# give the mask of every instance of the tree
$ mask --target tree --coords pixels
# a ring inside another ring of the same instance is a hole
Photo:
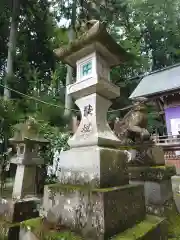
[[[9,99],[10,95],[10,91],[5,87],[8,87],[8,82],[12,79],[14,74],[13,67],[15,57],[16,53],[16,46],[17,34],[18,22],[20,6],[20,0],[13,0],[12,3],[12,12],[11,21],[9,38],[8,49],[7,66],[6,75],[4,79],[4,86],[5,84],[4,91],[4,97],[5,99]]]

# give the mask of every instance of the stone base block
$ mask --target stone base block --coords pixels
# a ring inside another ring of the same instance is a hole
[[[19,240],[19,236],[20,224],[23,220],[25,220],[39,216],[39,212],[38,205],[40,204],[40,200],[35,198],[29,198],[31,199],[27,199],[12,201],[8,201],[1,199],[0,208],[0,232],[4,234],[2,239],[15,240]],[[0,238],[1,240],[1,235],[0,234]]]
[[[172,182],[172,186],[174,198],[179,214],[180,212],[180,176],[173,176],[171,180]]]
[[[27,198],[29,199],[24,199],[12,201],[9,201],[1,199],[0,208],[0,221],[4,221],[10,223],[18,223],[22,221],[30,218],[37,217],[39,214],[38,205],[40,204],[40,200],[36,198]]]
[[[174,166],[167,166],[164,165],[160,166],[142,167],[128,167],[129,175],[130,180],[135,181],[149,181],[158,182],[164,180],[170,180],[172,176],[176,175],[176,170]]]
[[[146,205],[161,205],[165,204],[168,200],[173,198],[173,196],[171,180],[162,180],[161,182],[145,181],[130,181],[130,184],[136,184],[134,185],[140,184],[144,186],[144,192]]]
[[[101,188],[117,186],[128,184],[128,174],[126,160],[127,162],[127,157],[123,151],[115,149],[99,147],[97,146],[90,147],[86,147],[74,148],[70,150],[61,153],[61,159],[59,167],[60,167],[59,172],[59,181],[64,184],[77,184],[81,185],[85,184],[89,184],[94,187],[99,187]]]
[[[121,240],[119,239],[126,240],[153,240],[151,239],[160,240],[168,240],[168,238],[167,225],[165,219],[152,216],[150,216],[150,215],[146,217],[146,219],[133,227],[118,235],[112,238],[112,240]]]
[[[145,218],[145,203],[143,193],[144,191],[142,186],[133,186],[129,185],[118,187],[102,189],[91,189],[86,186],[78,186],[55,184],[53,185],[46,186],[44,196],[44,211],[47,212],[47,218],[48,222],[55,223],[61,222],[62,225],[68,227],[81,234],[86,239],[106,239],[128,228],[141,221]]]
[[[129,165],[136,166],[160,166],[165,165],[164,152],[162,148],[154,145],[155,144],[142,144],[138,146],[137,147],[136,145],[134,149],[128,149],[128,151],[130,154]]]

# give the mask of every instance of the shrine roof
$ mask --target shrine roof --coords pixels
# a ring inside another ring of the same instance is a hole
[[[162,95],[170,93],[175,91],[180,90],[180,64],[177,64],[177,65],[166,68],[151,74],[144,77],[139,84],[132,93],[129,98],[131,99],[135,99],[141,97],[153,97]]]
[[[79,38],[75,39],[72,43],[68,45],[54,50],[55,53],[59,59],[73,67],[77,66],[76,65],[76,61],[86,56],[91,53],[92,53],[92,48],[96,49],[97,52],[99,50],[105,59],[108,59],[111,55],[112,59],[109,66],[112,66],[110,67],[119,65],[121,63],[131,60],[134,56],[126,51],[123,47],[119,45],[107,31],[105,25],[99,22],[95,24],[88,30],[88,31]],[[105,49],[100,49],[99,45],[103,46],[104,48]],[[94,45],[92,46],[88,48],[89,45]]]

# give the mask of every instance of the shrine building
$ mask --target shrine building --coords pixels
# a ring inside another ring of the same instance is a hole
[[[140,97],[145,97],[156,104],[162,117],[164,120],[166,127],[166,134],[163,136],[156,136],[154,140],[155,140],[156,144],[163,147],[165,154],[166,160],[168,163],[176,165],[178,172],[180,172],[180,64],[178,64],[155,72],[144,77],[139,84],[132,93],[129,98],[133,100]]]

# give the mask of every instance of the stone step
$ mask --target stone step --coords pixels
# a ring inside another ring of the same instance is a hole
[[[144,220],[123,232],[111,238],[108,238],[108,240],[153,240],[151,239],[160,240],[167,240],[168,233],[167,230],[166,222],[164,218],[160,218],[155,216],[147,215],[145,219]],[[41,223],[39,222],[43,221],[39,218],[34,219],[28,220],[22,223],[19,240],[28,240],[26,239],[35,240],[40,240],[39,234],[41,235],[40,231],[41,227]],[[62,238],[64,238],[76,240],[81,240],[83,239],[79,236],[70,231],[62,231],[58,232],[53,230],[47,231],[47,227],[46,229],[42,228],[42,233],[49,237],[53,237],[54,240]],[[89,240],[93,239],[101,239],[103,238],[88,238]],[[106,237],[103,239],[107,239]]]
[[[58,223],[59,221],[65,226],[73,230],[78,230],[85,238],[89,237],[95,240],[99,233],[104,240],[104,237],[110,237],[119,232],[121,232],[141,221],[145,219],[145,203],[143,186],[127,185],[116,187],[100,189],[93,189],[86,186],[67,185],[59,184],[53,184],[45,187],[43,206],[47,217],[48,221],[52,223]]]
[[[159,240],[167,240],[168,238],[168,233],[167,228],[166,221],[164,218],[160,218],[155,216],[147,215],[144,221],[141,222],[133,227],[128,229],[122,233],[119,234],[112,238],[111,240],[154,240],[152,239]]]

